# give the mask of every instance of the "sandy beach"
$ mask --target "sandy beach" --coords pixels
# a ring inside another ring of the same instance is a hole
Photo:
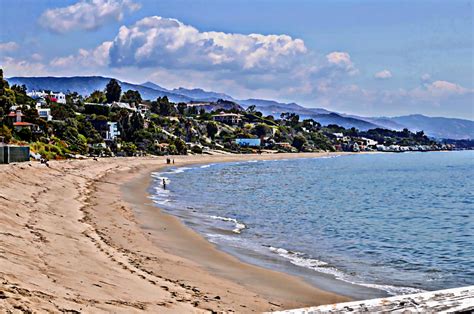
[[[201,236],[185,226],[176,218],[160,211],[148,198],[147,192],[151,178],[150,173],[166,166],[165,157],[145,158],[115,158],[92,160],[50,162],[50,169],[38,163],[25,163],[0,166],[0,311],[28,310],[32,311],[125,312],[136,311],[161,312],[200,312],[213,311],[258,312],[312,306],[347,301],[348,298],[318,289],[299,278],[244,263],[229,255],[218,250]],[[315,153],[309,154],[186,156],[174,156],[176,166],[204,163],[226,162],[250,159],[280,159],[328,155]]]

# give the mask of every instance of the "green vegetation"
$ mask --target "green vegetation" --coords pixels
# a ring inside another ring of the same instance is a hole
[[[376,144],[388,146],[435,145],[422,131],[414,133],[407,130],[395,131],[380,129],[361,131],[354,129],[345,129],[336,125],[321,126],[318,122],[312,119],[301,119],[298,115],[288,112],[282,113],[279,117],[265,116],[252,105],[245,110],[233,102],[220,99],[211,109],[184,103],[175,104],[166,97],[160,97],[155,100],[143,100],[138,91],[128,90],[123,93],[119,83],[112,79],[103,91],[96,90],[85,98],[75,92],[67,94],[65,104],[57,103],[50,97],[35,100],[29,97],[25,86],[10,86],[3,78],[3,72],[0,68],[0,139],[7,143],[30,143],[31,150],[49,159],[60,159],[76,155],[129,156],[147,154],[161,155],[168,154],[200,154],[212,150],[217,150],[240,153],[257,152],[268,150],[283,152],[304,152],[350,150],[377,150]],[[260,139],[260,145],[256,147],[238,146],[235,141],[239,139]],[[39,116],[37,108],[49,109],[52,117],[51,122]],[[15,124],[17,109],[22,115],[20,120],[31,124],[25,125]]]

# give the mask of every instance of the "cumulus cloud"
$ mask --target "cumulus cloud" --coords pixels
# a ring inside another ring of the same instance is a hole
[[[2,59],[0,59],[0,66],[4,71],[5,76],[37,76],[50,74],[48,68],[43,64],[38,62],[34,62],[26,60],[9,57],[5,57]]]
[[[352,61],[349,53],[345,52],[336,51],[330,53],[326,55],[327,62],[331,65],[337,68],[341,69],[345,71],[350,75],[354,75],[358,73],[358,71],[355,67],[354,63]]]
[[[109,52],[112,42],[104,42],[93,50],[79,49],[78,53],[64,57],[59,57],[51,60],[50,64],[52,67],[65,68],[73,68],[82,67],[80,68],[104,67],[108,65],[109,61]]]
[[[439,97],[443,97],[451,95],[462,95],[470,92],[470,90],[459,85],[451,82],[440,80],[438,80],[431,83],[424,85],[424,90],[421,90],[420,94],[426,94],[430,96]]]
[[[388,79],[392,77],[392,75],[391,71],[387,70],[383,70],[374,74],[374,77],[378,79]]]
[[[188,68],[206,70],[226,69],[231,70],[263,71],[287,69],[299,58],[305,55],[307,51],[303,40],[293,38],[287,35],[235,34],[219,32],[202,32],[190,25],[186,25],[175,19],[164,18],[157,16],[153,16],[142,19],[130,27],[122,26],[110,49],[110,64],[115,67],[128,66],[178,68]]]
[[[58,33],[65,33],[71,31],[80,29],[89,31],[97,29],[110,21],[118,21],[122,20],[125,13],[135,11],[139,9],[140,5],[130,0],[82,0],[69,6],[51,9],[46,10],[41,16],[39,20],[40,25],[51,32]]]
[[[16,51],[18,48],[19,50],[19,45],[15,42],[12,41],[8,42],[0,42],[0,53],[2,52],[6,53]]]

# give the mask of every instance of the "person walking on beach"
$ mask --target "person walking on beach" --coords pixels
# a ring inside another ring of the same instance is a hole
[[[163,189],[166,190],[166,182],[164,178],[162,179]]]

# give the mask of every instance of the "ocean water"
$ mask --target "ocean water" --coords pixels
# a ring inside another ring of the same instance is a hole
[[[184,222],[221,248],[244,261],[298,275],[315,284],[332,291],[341,292],[330,283],[338,282],[357,287],[342,292],[357,298],[418,292],[470,285],[474,284],[474,151],[387,154],[364,154],[326,158],[240,162],[168,169],[164,172],[153,174],[152,198],[159,207],[181,218]],[[167,189],[163,191],[162,178],[167,180]]]

